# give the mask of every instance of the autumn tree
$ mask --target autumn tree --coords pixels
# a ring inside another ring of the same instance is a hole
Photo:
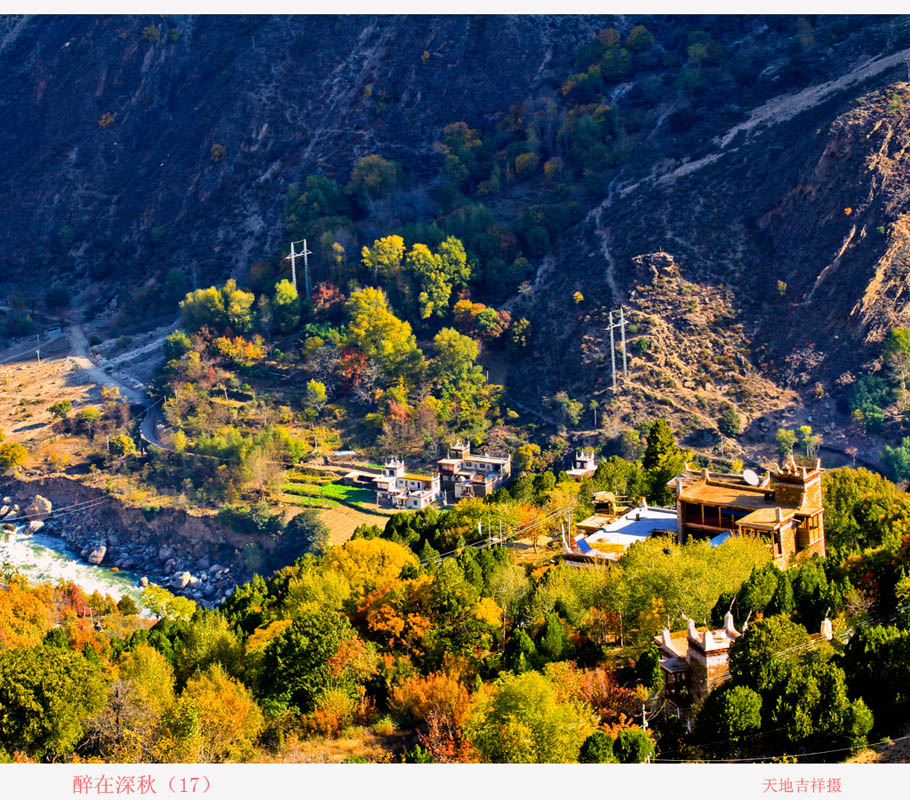
[[[0,431],[0,474],[15,469],[26,461],[28,456],[28,452],[24,446],[19,443],[4,439],[3,431]]]
[[[263,724],[263,717],[256,704],[244,686],[224,673],[220,666],[215,665],[192,678],[176,701],[167,710],[162,717],[161,730],[154,744],[153,750],[156,760],[166,762],[185,762],[212,763],[249,760],[255,753],[255,743]]]
[[[370,200],[375,200],[389,194],[398,188],[401,178],[401,167],[397,162],[388,160],[379,155],[373,154],[361,158],[352,171],[348,186],[349,190],[363,202]]]
[[[806,456],[811,457],[815,456],[822,440],[820,435],[813,435],[812,427],[808,425],[804,425],[799,427],[798,431],[801,442],[805,448]]]
[[[128,434],[121,434],[116,436],[111,437],[109,444],[109,451],[110,455],[116,458],[126,457],[137,454],[138,450],[134,440]]]
[[[318,416],[324,407],[327,401],[327,393],[325,384],[312,378],[307,383],[303,399],[304,408],[310,409]]]
[[[220,289],[213,286],[206,289],[198,289],[190,292],[180,304],[180,310],[184,327],[193,333],[206,326],[216,332],[223,332],[229,325],[236,333],[245,334],[253,328],[253,305],[255,301],[255,294],[239,289],[234,279],[230,279]]]
[[[380,289],[366,288],[351,295],[346,305],[350,319],[348,330],[350,341],[370,358],[375,359],[385,374],[390,377],[404,377],[412,381],[418,379],[423,365],[423,359],[409,324],[399,319],[391,312],[385,295]]]
[[[122,655],[119,665],[119,676],[109,688],[107,705],[87,725],[87,744],[106,762],[149,762],[156,758],[154,747],[162,716],[174,701],[174,674],[169,662],[156,648],[140,643]]]
[[[279,333],[288,333],[296,328],[300,320],[300,303],[297,289],[289,280],[283,279],[276,284],[271,304],[272,317],[275,327]]]
[[[413,552],[398,543],[381,539],[352,539],[340,546],[331,548],[324,560],[322,569],[326,572],[331,571],[342,575],[350,587],[352,602],[361,598],[378,587],[386,584],[399,577],[405,567],[416,568],[418,562]]]
[[[464,736],[464,725],[470,706],[470,693],[456,672],[432,672],[426,677],[417,676],[410,678],[392,689],[389,706],[400,716],[417,720],[425,726],[420,736],[422,743],[434,762],[439,763],[463,761],[468,758],[468,746]]]
[[[466,253],[462,241],[450,235],[438,247],[435,253],[424,244],[415,243],[406,255],[406,264],[410,273],[414,275],[418,285],[418,313],[422,319],[445,316],[449,310],[453,290],[466,286],[470,276],[470,269],[467,263]]]
[[[572,701],[560,701],[555,687],[551,681],[536,671],[501,677],[489,691],[479,694],[467,724],[468,737],[478,751],[483,761],[497,763],[571,763],[577,761],[581,745],[595,729],[591,715],[582,705]]]
[[[242,649],[236,634],[230,629],[226,620],[222,615],[214,611],[199,609],[189,620],[179,621],[174,629],[173,661],[175,675],[178,685],[183,685],[193,674],[214,664],[219,664],[229,674],[240,675],[242,666]]]
[[[391,235],[375,240],[371,248],[364,246],[361,253],[363,266],[370,272],[373,282],[380,276],[386,280],[394,279],[400,272],[405,251],[404,239],[397,235]]]
[[[777,431],[775,436],[779,451],[781,455],[786,456],[791,454],[797,441],[797,433],[795,431],[782,428]]]

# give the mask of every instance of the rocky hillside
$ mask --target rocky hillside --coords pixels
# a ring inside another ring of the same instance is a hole
[[[686,430],[696,430],[704,424],[704,411],[715,420],[724,402],[734,402],[749,420],[760,422],[775,408],[790,410],[752,432],[759,436],[774,425],[806,421],[803,406],[829,394],[839,398],[855,378],[880,370],[879,347],[890,328],[910,322],[906,290],[910,228],[906,211],[910,169],[906,154],[910,139],[910,84],[904,83],[906,51],[888,59],[862,59],[825,93],[807,89],[768,103],[760,125],[734,128],[716,137],[702,158],[666,163],[643,179],[618,180],[602,203],[574,233],[574,246],[536,288],[536,322],[559,344],[547,353],[557,382],[576,380],[576,394],[595,392],[609,399],[604,327],[607,311],[623,302],[634,319],[656,315],[659,322],[633,375],[633,384],[649,384],[671,362],[680,382],[651,408],[674,405],[669,411]],[[691,405],[684,385],[694,377],[680,363],[701,359],[696,375],[702,399]],[[744,401],[737,387],[750,370],[759,370],[764,380],[747,380],[761,391]],[[681,271],[671,294],[661,290],[668,280],[658,267],[665,261]],[[832,430],[848,423],[827,400],[826,423]],[[585,294],[585,303],[567,314],[565,301],[576,290]],[[613,407],[626,408],[636,391],[623,392]],[[871,60],[876,74],[854,82],[848,77],[866,72]],[[567,365],[588,362],[590,370],[573,373]]]
[[[358,158],[372,152],[400,161],[419,177],[442,127],[460,117],[478,126],[537,90],[557,49],[569,55],[604,24],[593,17],[367,17],[72,17],[7,18],[0,23],[0,69],[6,78],[0,94],[0,203],[5,210],[0,228],[0,251],[7,274],[46,265],[52,275],[80,274],[104,282],[198,262],[199,281],[221,279],[229,269],[242,276],[253,260],[270,256],[284,244],[281,211],[288,185],[318,171],[344,179]]]
[[[442,127],[459,119],[486,133],[506,130],[560,150],[559,136],[537,125],[539,107],[563,124],[584,102],[614,124],[607,155],[573,187],[554,187],[541,176],[483,201],[510,225],[532,204],[570,196],[573,221],[550,236],[550,249],[530,259],[534,279],[504,304],[514,317],[529,316],[534,332],[530,354],[502,374],[511,396],[533,408],[558,389],[611,404],[626,422],[663,411],[691,434],[709,427],[729,401],[763,432],[813,398],[841,391],[850,378],[878,368],[876,344],[907,315],[904,297],[910,227],[905,207],[910,87],[905,83],[910,32],[905,18],[652,17],[234,17],[19,17],[0,19],[0,109],[7,124],[0,128],[1,292],[21,291],[36,269],[79,290],[96,311],[122,288],[179,265],[199,283],[246,275],[253,261],[277,257],[287,237],[282,211],[288,186],[318,172],[344,182],[359,157],[375,152],[402,163],[409,188],[396,199],[395,223],[422,223],[440,213],[432,194],[441,181],[438,141]],[[609,310],[623,303],[634,325],[633,391],[611,398],[603,327]],[[587,52],[603,47],[606,26],[633,50],[617,77],[581,94]],[[379,206],[357,222],[360,240],[390,232]],[[639,53],[629,38],[643,20],[654,41]]]

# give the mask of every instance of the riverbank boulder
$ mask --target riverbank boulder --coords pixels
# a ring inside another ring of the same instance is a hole
[[[100,565],[104,559],[107,549],[105,545],[99,545],[92,549],[87,558],[87,561],[91,564],[96,565]]]
[[[187,570],[182,572],[179,572],[174,575],[172,581],[172,587],[179,589],[185,589],[190,586],[193,586],[199,583],[199,579],[193,576]]]
[[[44,521],[51,513],[53,506],[50,500],[40,495],[35,495],[31,503],[25,509],[25,515],[31,520]]]

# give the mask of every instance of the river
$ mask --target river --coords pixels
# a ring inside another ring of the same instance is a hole
[[[18,528],[14,534],[0,529],[0,564],[10,564],[32,582],[55,582],[62,580],[75,583],[88,595],[96,591],[103,595],[108,594],[116,600],[128,595],[142,608],[142,590],[138,585],[138,576],[128,571],[113,571],[107,568],[89,564],[79,559],[78,555],[68,549],[62,539],[39,533],[28,535],[24,533],[24,528]]]

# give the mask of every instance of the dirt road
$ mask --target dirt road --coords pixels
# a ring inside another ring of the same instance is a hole
[[[69,338],[71,350],[70,360],[89,376],[93,381],[101,385],[116,387],[125,398],[133,403],[143,403],[146,399],[145,394],[137,391],[121,382],[93,363],[88,356],[88,343],[79,324],[73,324],[69,330]]]

